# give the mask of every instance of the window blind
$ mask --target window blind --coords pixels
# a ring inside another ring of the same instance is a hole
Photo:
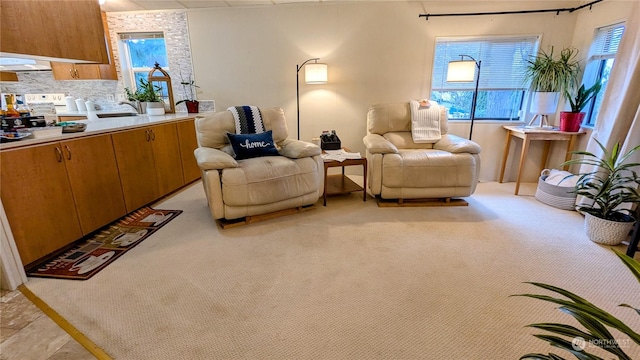
[[[118,34],[121,40],[143,39],[163,39],[165,35],[161,32],[134,32],[132,33],[120,33]]]
[[[596,33],[590,49],[590,59],[595,60],[614,58],[619,46],[625,28],[623,23],[616,24],[596,29]]]
[[[475,82],[452,83],[446,81],[448,65],[449,61],[460,60],[460,55],[469,55],[477,61],[482,61],[479,89],[486,90],[521,90],[526,88],[523,79],[528,60],[534,57],[537,52],[539,36],[520,36],[516,37],[468,38],[463,39],[443,38],[436,38],[433,72],[432,77],[432,91],[463,90],[474,90]],[[464,60],[469,60],[466,56]]]

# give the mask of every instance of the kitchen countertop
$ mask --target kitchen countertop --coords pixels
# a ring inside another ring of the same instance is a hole
[[[0,150],[16,148],[45,143],[67,140],[86,136],[125,130],[152,125],[194,118],[198,115],[202,115],[207,113],[193,113],[181,112],[170,114],[152,116],[144,114],[135,116],[114,117],[106,118],[97,118],[92,111],[87,120],[74,120],[73,123],[83,123],[87,125],[86,130],[82,132],[70,133],[64,133],[60,135],[49,137],[36,139],[30,137],[10,142],[0,144]],[[88,114],[85,112],[69,112],[56,115],[68,116],[79,116],[79,114]],[[112,111],[110,113],[121,113],[124,111]],[[108,111],[104,111],[103,113],[109,113]]]

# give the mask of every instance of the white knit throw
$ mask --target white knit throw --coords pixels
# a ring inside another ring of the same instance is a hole
[[[411,116],[411,122],[412,138],[415,143],[431,143],[436,142],[441,139],[440,124],[440,110],[438,104],[434,101],[428,100],[429,106],[421,106],[419,101],[414,100],[410,100]]]

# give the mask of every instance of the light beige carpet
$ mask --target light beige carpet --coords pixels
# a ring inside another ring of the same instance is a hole
[[[532,336],[526,324],[545,321],[572,321],[549,304],[509,294],[540,291],[523,281],[546,282],[570,289],[626,320],[634,329],[640,329],[640,316],[616,305],[625,302],[640,306],[639,285],[610,249],[590,242],[584,234],[581,215],[549,207],[528,196],[513,196],[513,184],[481,183],[466,207],[379,208],[371,198],[365,204],[358,193],[342,197],[331,197],[326,208],[319,202],[316,210],[222,231],[211,219],[200,182],[154,207],[184,210],[183,214],[88,281],[73,281],[32,278],[27,286],[115,359],[516,359],[528,352],[554,350]]]

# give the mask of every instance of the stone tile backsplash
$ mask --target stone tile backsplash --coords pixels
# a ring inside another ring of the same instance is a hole
[[[110,31],[110,37],[119,80],[55,80],[52,71],[35,71],[18,73],[19,82],[0,82],[0,91],[4,93],[16,93],[20,94],[35,93],[63,93],[77,98],[81,97],[85,99],[94,101],[98,109],[106,110],[119,109],[127,109],[127,105],[118,105],[117,96],[124,93],[125,84],[122,78],[119,49],[118,45],[119,37],[118,33],[162,31],[164,33],[174,96],[176,101],[183,99],[183,89],[180,83],[180,73],[186,78],[193,72],[192,67],[191,54],[186,11],[164,11],[160,12],[128,12],[107,13],[107,20]],[[213,109],[213,101],[203,102],[200,108]],[[183,104],[177,106],[177,111],[187,111]]]

